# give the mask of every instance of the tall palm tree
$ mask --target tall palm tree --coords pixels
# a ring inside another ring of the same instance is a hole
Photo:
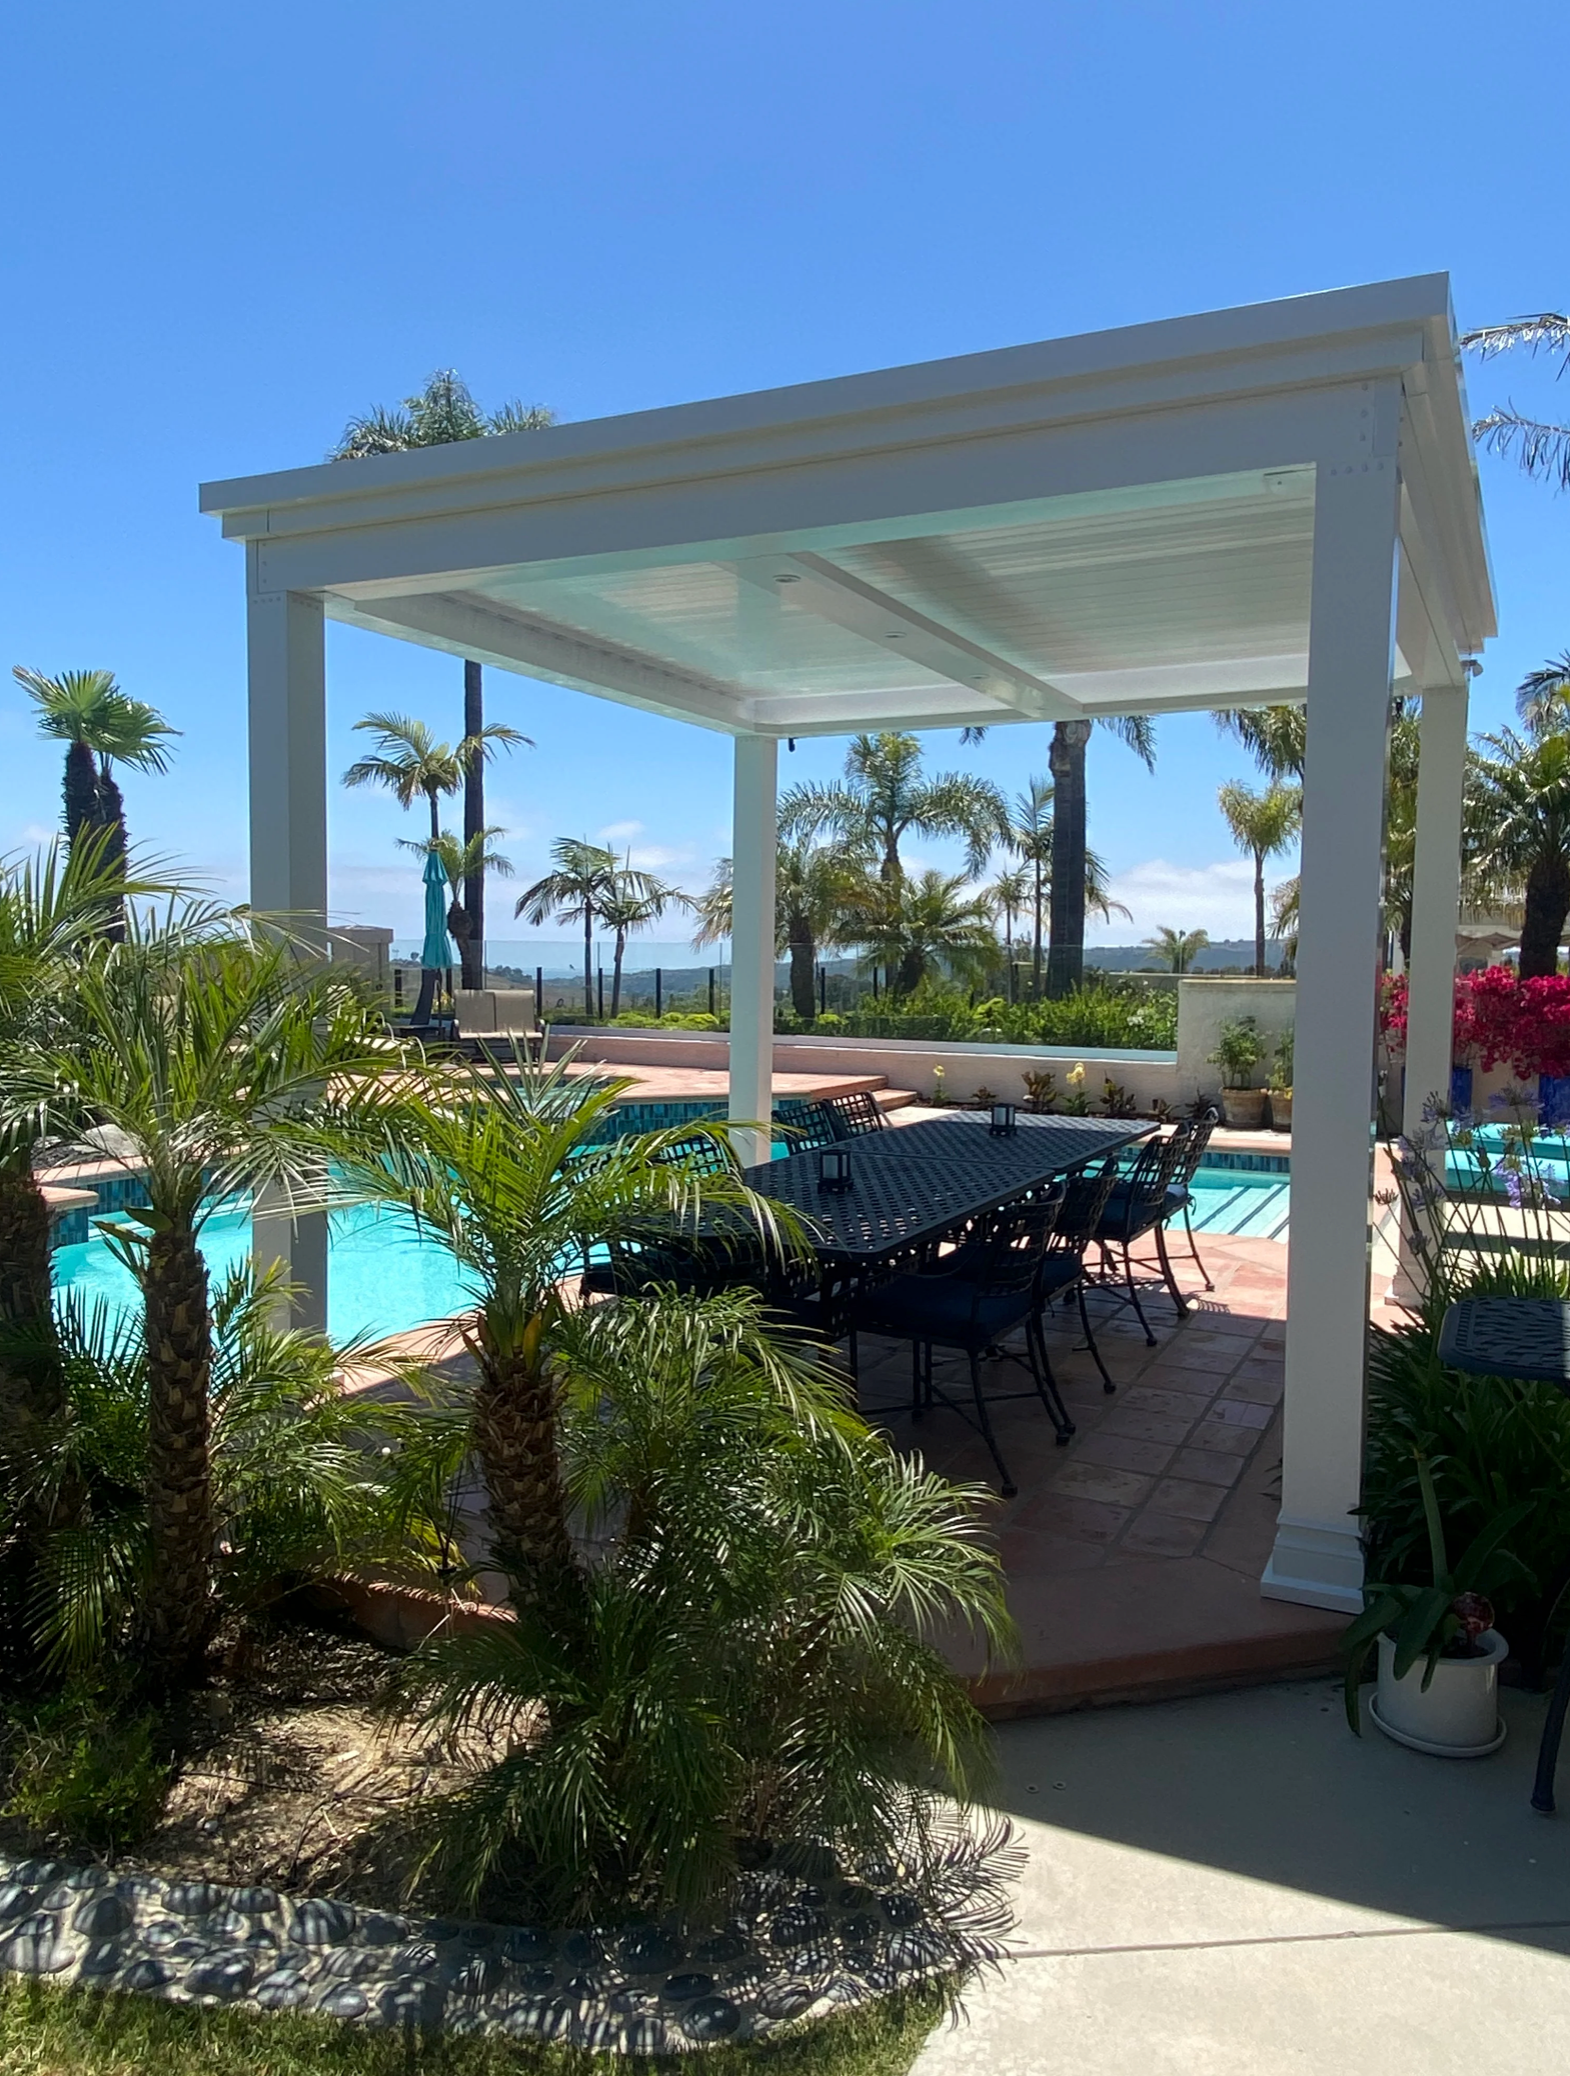
[[[454,369],[433,372],[422,390],[391,411],[381,406],[350,422],[329,459],[347,460],[470,439],[549,429],[556,421],[556,413],[547,406],[514,401],[487,415]],[[475,963],[483,967],[485,862],[483,848],[475,854],[475,869],[466,879],[463,897],[469,928],[458,940],[465,952],[464,985],[471,988],[483,986],[483,971],[476,978]],[[485,829],[484,760],[472,762],[464,773],[463,841],[470,842]],[[480,738],[485,732],[482,666],[468,658],[464,663],[464,739]]]
[[[1054,998],[1066,995],[1082,984],[1085,921],[1086,917],[1087,831],[1086,756],[1092,723],[1084,720],[1054,722],[1049,762],[1054,791],[1050,933],[1045,992]],[[1155,730],[1150,718],[1141,714],[1100,718],[1100,725],[1109,728],[1152,770],[1155,758]]]
[[[1519,965],[1522,980],[1554,974],[1570,904],[1570,733],[1557,731],[1525,738],[1508,728],[1482,738],[1481,751],[1471,768],[1466,814],[1468,846],[1479,878],[1496,896],[1521,891],[1525,904]]]
[[[1001,917],[1004,922],[1004,943],[1008,999],[1014,1001],[1016,981],[1014,957],[1014,924],[1016,917],[1031,911],[1034,889],[1031,865],[1025,864],[1000,874],[985,891],[994,917]],[[1036,894],[1036,912],[1039,917],[1039,894]]]
[[[1279,704],[1269,706],[1218,711],[1212,716],[1218,728],[1248,750],[1259,767],[1272,781],[1303,780],[1306,743],[1306,706]]]
[[[1186,932],[1162,925],[1151,938],[1145,939],[1145,944],[1156,956],[1156,961],[1164,970],[1181,975],[1189,972],[1197,956],[1209,943],[1208,933],[1202,929]]]
[[[811,1023],[817,1014],[814,980],[819,950],[854,942],[852,915],[865,900],[867,856],[843,844],[814,845],[810,840],[792,841],[782,835],[777,845],[775,883],[776,907],[776,950],[788,953],[792,1010],[798,1019]],[[712,884],[694,906],[700,923],[692,941],[696,949],[729,939],[733,929],[732,860],[724,857],[717,864]]]
[[[962,875],[948,876],[930,869],[918,878],[869,884],[865,908],[857,919],[856,936],[871,961],[889,968],[895,993],[907,996],[939,971],[980,985],[996,968],[1000,951],[992,925],[992,905],[987,893],[976,891]]]
[[[1501,457],[1514,457],[1528,476],[1554,481],[1561,490],[1570,488],[1570,426],[1533,419],[1508,403],[1485,414],[1472,425],[1473,438]],[[1570,316],[1546,312],[1463,333],[1460,344],[1484,361],[1521,347],[1534,356],[1543,353],[1559,356],[1561,376],[1570,366]]]
[[[1009,810],[1007,848],[1023,858],[1030,876],[1033,922],[1033,991],[1039,998],[1043,983],[1043,903],[1050,896],[1056,839],[1056,819],[1052,810],[1054,790],[1051,780],[1036,777],[1029,780],[1026,792],[1017,795]],[[1084,911],[1109,919],[1115,911],[1128,917],[1129,911],[1110,897],[1110,876],[1102,858],[1087,847],[1084,851]]]
[[[1301,825],[1301,788],[1273,784],[1259,793],[1234,781],[1219,788],[1218,803],[1236,844],[1252,855],[1254,870],[1255,946],[1255,974],[1261,978],[1267,975],[1265,861],[1291,846]]]
[[[581,923],[583,931],[585,1013],[592,1017],[596,1011],[593,983],[593,930],[605,907],[618,893],[618,864],[613,852],[586,839],[558,839],[550,849],[555,869],[534,883],[516,901],[514,914],[537,927],[548,920]]]
[[[83,965],[73,984],[73,1029],[0,1074],[0,1129],[13,1131],[41,1111],[73,1137],[88,1125],[108,1125],[124,1136],[126,1166],[141,1178],[146,1203],[119,1242],[143,1290],[148,1387],[147,1490],[148,1548],[159,1590],[145,1601],[147,1661],[163,1675],[176,1678],[190,1668],[211,1633],[214,1547],[209,1422],[214,1343],[207,1268],[199,1246],[203,1227],[219,1203],[272,1185],[297,1205],[323,1202],[327,1175],[319,1150],[319,1117],[352,1109],[356,1089],[373,1083],[399,1056],[352,987],[286,941],[236,929],[205,939],[184,927],[146,932],[133,915],[126,943]]]
[[[344,775],[345,787],[380,786],[391,792],[406,812],[423,796],[428,806],[430,822],[429,840],[418,848],[425,852],[440,847],[440,799],[458,792],[470,773],[499,751],[528,743],[528,739],[506,724],[483,725],[453,745],[437,740],[423,721],[391,712],[377,712],[355,723],[356,732],[369,732],[377,739],[374,753],[355,762]],[[459,940],[463,958],[463,986],[483,988],[483,934],[477,942],[473,934],[474,912],[465,904],[468,926]],[[427,1009],[434,982],[429,972],[422,980],[421,1009]],[[482,830],[480,843],[467,862],[482,866],[486,848]]]
[[[791,789],[780,800],[779,827],[786,836],[811,837],[831,829],[850,845],[872,852],[883,882],[891,884],[903,875],[899,845],[908,834],[962,839],[971,874],[981,872],[993,847],[1004,840],[1008,812],[1000,791],[987,781],[950,772],[927,778],[922,771],[923,748],[917,735],[889,731],[854,737],[846,756],[844,781],[828,785],[804,785]]]
[[[617,871],[612,891],[599,907],[600,920],[613,934],[613,972],[611,1016],[619,1015],[625,949],[629,935],[659,920],[673,907],[692,907],[688,895],[649,874],[632,870],[629,857]]]
[[[1535,737],[1570,726],[1570,649],[1524,676],[1516,692],[1517,715]]]
[[[128,849],[123,800],[112,773],[115,760],[138,770],[162,773],[169,769],[167,742],[181,732],[168,725],[151,705],[123,694],[110,671],[69,671],[52,678],[23,666],[14,666],[13,675],[35,703],[43,736],[66,744],[64,794],[66,835],[73,843],[85,828],[111,831],[103,861],[124,860]]]
[[[498,1076],[491,1067],[447,1069],[424,1085],[408,1074],[383,1091],[382,1134],[374,1145],[353,1134],[338,1149],[353,1188],[371,1197],[399,1202],[450,1245],[479,1288],[476,1310],[464,1336],[479,1373],[472,1400],[472,1437],[487,1491],[494,1554],[521,1612],[570,1608],[582,1576],[572,1544],[559,1450],[560,1350],[576,1307],[563,1279],[566,1265],[586,1262],[592,1249],[660,1220],[690,1223],[720,1207],[750,1225],[768,1246],[796,1236],[786,1214],[731,1173],[709,1174],[663,1156],[689,1126],[602,1141],[604,1129],[628,1082],[569,1076],[566,1061],[532,1068],[519,1051],[515,1071]]]
[[[504,827],[491,826],[462,841],[449,830],[442,830],[435,841],[398,839],[400,847],[424,857],[434,851],[440,861],[452,897],[447,914],[447,929],[459,946],[466,988],[474,984],[468,976],[477,964],[479,985],[483,986],[484,975],[483,946],[478,947],[477,958],[471,959],[471,917],[462,897],[478,862],[487,873],[506,879],[514,876],[513,862],[495,847],[495,840],[508,834]]]

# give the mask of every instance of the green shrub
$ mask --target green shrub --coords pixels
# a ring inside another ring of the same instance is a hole
[[[97,1852],[113,1853],[139,1842],[158,1820],[168,1785],[168,1769],[155,1755],[159,1723],[150,1713],[126,1713],[122,1699],[76,1682],[56,1698],[11,1719],[7,1811],[47,1837]]]

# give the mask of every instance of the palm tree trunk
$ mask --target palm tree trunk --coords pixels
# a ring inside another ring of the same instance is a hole
[[[100,861],[103,870],[119,879],[124,877],[128,847],[123,798],[117,783],[112,776],[109,760],[105,758],[99,770],[92,824],[105,835]],[[104,928],[105,938],[114,943],[123,942],[125,933],[124,900],[116,899],[110,904]]]
[[[1055,722],[1049,760],[1054,783],[1054,802],[1050,899],[1050,942],[1048,951],[1046,993],[1055,1000],[1069,994],[1082,983],[1085,912],[1086,792],[1085,780],[1086,750],[1091,724],[1084,720]]]
[[[98,772],[93,752],[85,742],[72,742],[66,751],[64,777],[64,807],[67,838],[72,843],[83,829],[95,826],[98,797]]]
[[[899,966],[897,980],[898,990],[901,995],[911,995],[919,986],[925,973],[926,961],[921,949],[912,949],[903,954]]]
[[[54,1346],[49,1209],[32,1171],[29,1150],[24,1147],[0,1163],[0,1326],[36,1341],[36,1349],[16,1350],[0,1359],[0,1455],[24,1440],[39,1421],[52,1419],[60,1410],[64,1387]]]
[[[586,1015],[592,1018],[595,1012],[592,966],[592,935],[594,912],[590,898],[585,894],[583,910],[584,936],[584,982]]]
[[[468,928],[459,938],[463,965],[463,985],[470,990],[484,988],[484,871],[483,846],[475,846],[475,869],[464,880],[463,899]],[[485,827],[484,758],[476,755],[466,768],[464,787],[463,840],[467,847]],[[482,665],[467,659],[464,663],[464,737],[478,738],[484,726]]]
[[[208,1639],[213,1615],[211,1588],[214,1534],[209,1441],[209,1388],[213,1345],[207,1270],[192,1230],[178,1225],[151,1235],[144,1281],[149,1399],[147,1495],[153,1586],[143,1615],[152,1659],[167,1674],[188,1670]]]
[[[1041,996],[1043,979],[1042,966],[1043,945],[1042,940],[1042,904],[1043,894],[1041,861],[1039,856],[1033,861],[1034,881],[1034,940],[1033,963],[1033,993],[1038,1000]]]
[[[1256,849],[1255,854],[1254,897],[1255,919],[1255,977],[1265,978],[1267,971],[1266,954],[1264,854]]]
[[[791,918],[788,945],[790,968],[790,992],[793,1011],[799,1020],[813,1022],[817,1012],[815,981],[816,946],[813,935],[800,918]]]
[[[626,938],[626,931],[618,929],[615,936],[613,958],[613,978],[611,1016],[613,1020],[619,1013],[623,963]]]
[[[1527,876],[1518,974],[1521,980],[1553,975],[1557,971],[1559,947],[1570,908],[1570,869],[1559,858],[1547,858],[1534,863]]]
[[[473,1439],[485,1481],[496,1559],[511,1579],[513,1600],[523,1607],[547,1601],[576,1570],[557,1446],[557,1394],[548,1376],[525,1354],[492,1343],[483,1313],[473,1343],[481,1376],[473,1400]]]

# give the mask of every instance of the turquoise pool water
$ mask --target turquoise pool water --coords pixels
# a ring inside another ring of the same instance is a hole
[[[450,1251],[436,1239],[418,1232],[403,1214],[371,1205],[331,1213],[329,1237],[329,1330],[335,1338],[396,1333],[461,1310],[471,1301],[471,1288]],[[53,1256],[57,1286],[69,1287],[89,1302],[101,1298],[117,1310],[135,1310],[140,1303],[136,1284],[96,1232],[85,1243],[59,1247]],[[215,1211],[203,1229],[202,1250],[214,1282],[242,1264],[250,1249],[251,1225],[248,1213]]]
[[[1285,1171],[1243,1170],[1201,1166],[1190,1185],[1193,1198],[1192,1221],[1196,1231],[1283,1241],[1288,1237],[1290,1206],[1290,1177]]]

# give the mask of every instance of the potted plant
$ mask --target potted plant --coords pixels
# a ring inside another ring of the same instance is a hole
[[[1462,1758],[1485,1756],[1502,1745],[1506,1732],[1497,1710],[1497,1669],[1509,1648],[1493,1625],[1493,1608],[1481,1589],[1513,1571],[1524,1575],[1525,1567],[1501,1546],[1533,1507],[1527,1500],[1502,1511],[1477,1534],[1452,1571],[1449,1562],[1427,1457],[1414,1450],[1430,1549],[1434,1583],[1372,1582],[1364,1586],[1365,1610],[1345,1634],[1347,1719],[1355,1733],[1361,1734],[1359,1689],[1371,1648],[1378,1648],[1376,1691],[1370,1705],[1375,1722],[1391,1739],[1429,1755]]]
[[[1278,1130],[1290,1130],[1292,1121],[1294,1030],[1290,1026],[1278,1037],[1269,1080],[1269,1095],[1272,1127]]]
[[[1255,1017],[1249,1015],[1227,1022],[1221,1030],[1216,1050],[1209,1059],[1222,1069],[1224,1118],[1229,1127],[1257,1130],[1263,1122],[1265,1091],[1252,1086],[1254,1073],[1269,1052]]]

